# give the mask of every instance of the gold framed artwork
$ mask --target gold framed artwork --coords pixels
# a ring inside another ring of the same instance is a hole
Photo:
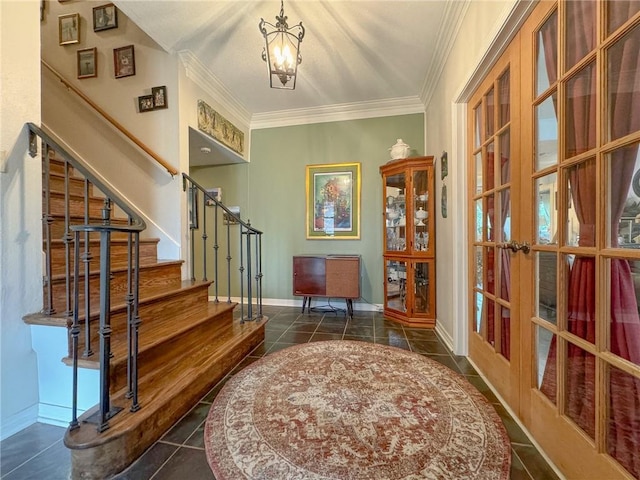
[[[58,16],[59,30],[59,45],[65,45],[79,43],[80,35],[80,15],[77,13],[73,13],[69,14]]]
[[[309,165],[306,168],[306,239],[360,239],[360,163],[343,163],[341,164],[331,164]]]
[[[77,51],[77,78],[79,79],[97,77],[97,50],[95,46],[94,48],[81,49]]]

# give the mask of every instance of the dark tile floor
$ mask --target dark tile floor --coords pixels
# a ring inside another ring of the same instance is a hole
[[[420,353],[443,364],[464,375],[494,406],[504,422],[512,443],[511,480],[535,480],[558,479],[557,476],[465,358],[452,355],[433,330],[405,328],[384,319],[381,314],[372,312],[356,312],[353,319],[348,320],[341,314],[316,312],[300,314],[300,308],[264,306],[264,312],[270,319],[267,324],[265,342],[259,346],[201,400],[198,404],[126,471],[117,476],[117,480],[183,480],[215,480],[206,460],[203,442],[203,425],[210,407],[217,393],[228,378],[249,364],[270,353],[296,344],[314,341],[348,339],[390,345]],[[0,475],[3,480],[60,480],[70,478],[70,456],[62,442],[64,428],[37,423],[1,442],[0,447]]]

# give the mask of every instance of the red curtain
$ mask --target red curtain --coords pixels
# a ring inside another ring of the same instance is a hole
[[[640,380],[615,368],[610,368],[608,451],[633,475],[640,479]],[[609,104],[611,135],[615,139],[640,129],[640,106],[636,83],[640,70],[638,48],[630,40],[621,48],[609,49],[610,80]],[[628,260],[612,259],[610,281],[611,296],[610,325],[610,351],[640,366],[640,320],[634,287]],[[567,396],[566,413],[593,437],[595,428],[595,357],[569,343],[567,351]],[[568,331],[595,344],[595,263],[593,258],[576,256],[570,272],[568,290]],[[595,77],[587,75],[574,81],[567,107],[566,137],[567,155],[572,156],[595,147],[595,96],[589,94]],[[572,170],[570,181],[572,196],[580,224],[579,246],[595,245],[595,209],[591,208],[597,195],[595,162],[589,161]],[[617,228],[626,201],[638,151],[637,145],[615,151],[610,155],[610,226],[612,246],[617,246]],[[556,399],[556,337],[552,342],[541,388],[552,399]],[[553,26],[542,32],[545,57],[550,78],[555,78],[557,61],[556,38]],[[585,1],[575,11],[574,24],[594,16],[597,3]],[[588,29],[578,28],[567,31],[569,45],[574,45],[581,40],[576,37]],[[617,14],[625,16],[631,13],[617,9]],[[619,20],[622,24],[628,16]]]

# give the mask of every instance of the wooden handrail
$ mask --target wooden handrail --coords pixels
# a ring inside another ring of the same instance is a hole
[[[42,64],[56,76],[65,86],[71,90],[87,103],[91,107],[131,141],[151,157],[164,168],[173,176],[177,175],[178,171],[126,129],[126,128],[96,104],[82,92],[69,82],[57,71],[44,60],[41,60]]]

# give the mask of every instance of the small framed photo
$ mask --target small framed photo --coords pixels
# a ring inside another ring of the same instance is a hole
[[[135,75],[135,62],[134,45],[128,45],[128,46],[117,48],[113,50],[114,54],[114,68],[115,78],[121,78]]]
[[[77,78],[79,79],[97,77],[97,50],[94,46],[93,48],[81,49],[77,51]]]
[[[146,96],[142,96],[138,97],[138,104],[139,112],[145,112],[154,110],[153,97],[152,95],[144,95]]]
[[[167,99],[166,86],[152,87],[152,93],[154,104],[154,108],[158,109],[162,108],[166,108],[168,107],[167,103]]]
[[[79,43],[80,35],[80,17],[78,13],[69,14],[58,16],[59,24],[59,45],[65,45]]]
[[[441,180],[444,180],[445,176],[446,178],[448,174],[448,161],[447,152],[445,151],[444,150],[440,159],[441,167]]]
[[[220,202],[222,201],[222,188],[220,187],[213,187],[215,188],[207,189],[206,192],[217,201]],[[213,200],[212,201],[210,197],[207,197],[206,200],[205,204],[208,206],[212,206],[215,204]]]
[[[117,9],[113,3],[110,3],[93,8],[93,29],[95,32],[115,28],[118,26],[117,19]]]

